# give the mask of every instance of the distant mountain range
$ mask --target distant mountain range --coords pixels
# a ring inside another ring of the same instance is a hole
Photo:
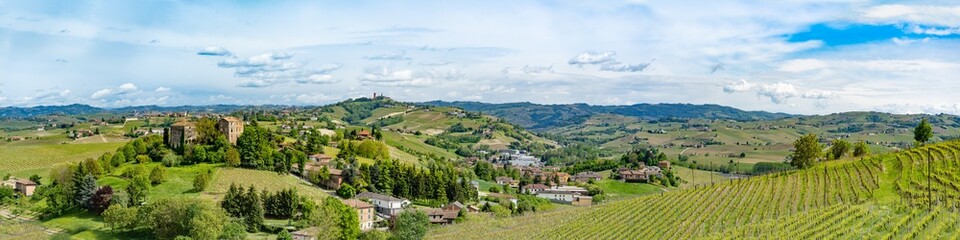
[[[6,107],[0,108],[0,118],[23,118],[56,114],[71,115],[79,115],[103,113],[124,113],[147,112],[208,112],[225,113],[245,109],[257,108],[262,109],[282,108],[286,106],[274,105],[257,106],[225,105],[187,106],[170,106],[170,107],[150,105],[144,106],[134,106],[118,108],[102,108],[81,104],[71,104],[73,105],[53,106],[17,107]]]
[[[666,118],[688,118],[729,119],[743,121],[768,120],[799,116],[785,113],[774,113],[762,111],[746,111],[730,107],[710,104],[701,105],[687,104],[639,104],[622,106],[600,106],[584,104],[562,104],[554,105],[536,104],[527,102],[494,104],[477,102],[460,102],[433,101],[421,103],[425,105],[457,107],[470,111],[477,111],[503,118],[511,122],[532,130],[544,130],[581,123],[597,114],[612,114],[635,117],[652,120]]]

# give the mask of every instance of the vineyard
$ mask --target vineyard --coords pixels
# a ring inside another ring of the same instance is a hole
[[[675,191],[612,202],[587,208],[575,208],[508,219],[481,219],[465,224],[437,229],[430,234],[430,239],[617,239],[626,238],[687,239],[741,239],[746,238],[799,239],[893,239],[917,238],[938,239],[960,239],[960,210],[960,142],[944,142],[893,154],[881,155],[862,160],[838,161],[823,163],[810,169],[762,176],[703,187]]]

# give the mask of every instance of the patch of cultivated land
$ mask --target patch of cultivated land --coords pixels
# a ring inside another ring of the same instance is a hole
[[[4,174],[9,173],[18,176],[25,177],[29,177],[29,174],[20,174],[34,170],[42,170],[49,169],[57,165],[78,162],[88,158],[97,158],[103,154],[108,152],[113,153],[116,149],[124,144],[123,142],[94,143],[74,144],[28,144],[32,140],[27,140],[22,143],[8,144],[0,144],[0,173]]]
[[[310,197],[317,200],[320,200],[330,195],[322,190],[292,175],[282,175],[275,172],[236,168],[224,169],[218,169],[210,185],[204,193],[204,195],[216,199],[220,199],[227,191],[232,182],[244,187],[245,189],[252,185],[256,187],[258,191],[266,189],[272,192],[292,188],[296,189],[298,194]]]

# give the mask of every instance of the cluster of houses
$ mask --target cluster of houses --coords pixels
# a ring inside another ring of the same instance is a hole
[[[33,195],[38,185],[38,184],[26,179],[12,178],[7,179],[7,180],[0,182],[0,186],[12,188],[16,192],[24,196],[28,197]]]
[[[658,163],[658,166],[642,166],[638,169],[622,168],[618,169],[616,172],[618,176],[621,181],[630,182],[646,182],[650,181],[651,177],[662,177],[662,169],[669,169],[671,164],[667,161],[662,161]]]
[[[540,158],[530,155],[527,151],[523,150],[503,149],[505,150],[500,150],[498,155],[491,157],[491,162],[508,164],[513,166],[532,167],[543,167],[544,165]]]

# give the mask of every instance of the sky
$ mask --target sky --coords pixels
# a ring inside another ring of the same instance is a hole
[[[0,1],[0,106],[60,105],[78,103],[102,107],[141,105],[273,104],[320,105],[380,93],[401,101],[432,101],[529,102],[549,104],[585,103],[599,105],[622,105],[642,103],[682,103],[726,105],[742,109],[805,114],[824,114],[849,111],[960,114],[960,5],[957,1],[786,0],[782,1],[514,1],[42,1]]]

